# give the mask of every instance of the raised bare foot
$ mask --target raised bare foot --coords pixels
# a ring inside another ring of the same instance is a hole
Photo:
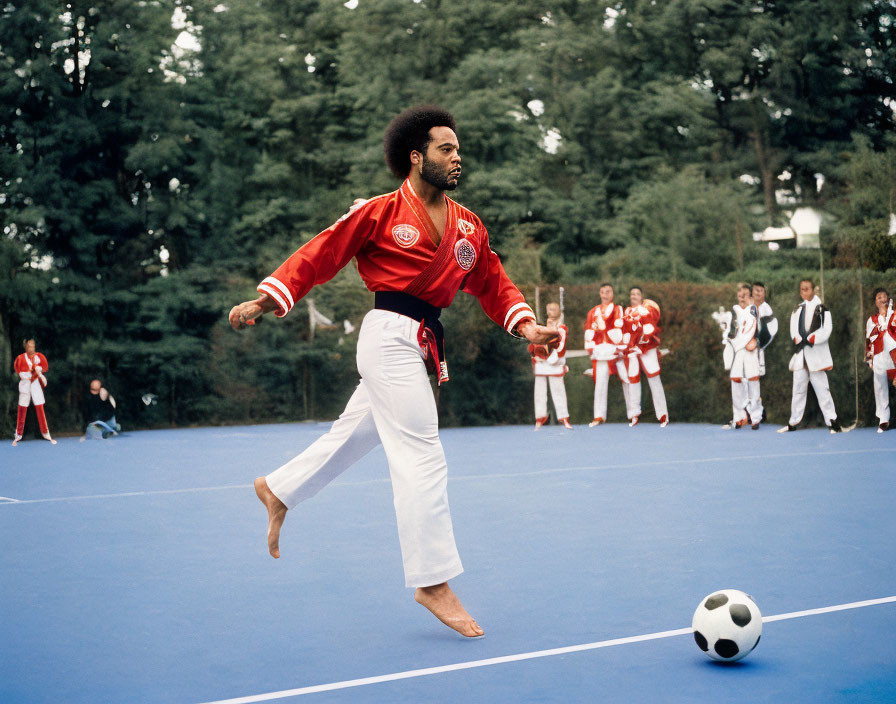
[[[429,610],[441,621],[464,636],[473,638],[485,635],[483,630],[464,608],[457,597],[446,582],[437,585],[417,588],[415,592],[415,600]]]
[[[255,491],[259,499],[265,506],[268,512],[268,525],[267,538],[270,555],[275,558],[280,558],[279,545],[279,534],[288,508],[271,491],[264,477],[259,477],[254,480]]]

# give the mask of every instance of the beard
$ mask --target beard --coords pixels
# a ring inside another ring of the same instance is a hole
[[[449,174],[451,168],[445,171],[440,171],[438,167],[424,156],[421,168],[421,177],[423,180],[439,190],[447,190],[452,191],[456,189],[460,179],[451,180]]]

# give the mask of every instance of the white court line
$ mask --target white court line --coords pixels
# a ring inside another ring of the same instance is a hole
[[[203,704],[247,704],[323,692],[330,691],[443,673],[565,654],[683,635],[692,633],[692,627],[577,645],[440,666],[312,686],[262,694],[208,702]],[[888,597],[763,617],[764,623],[896,602],[896,596]]]
[[[896,596],[891,596],[882,598],[831,606],[764,617],[763,618],[763,623],[779,621],[839,611],[896,602]]]
[[[719,462],[732,463],[730,467],[739,469],[735,462],[764,459],[773,459],[793,457],[822,456],[861,454],[881,452],[896,453],[896,449],[888,448],[868,448],[870,449],[786,453],[742,456],[728,456],[694,459],[666,460],[604,465],[592,465],[542,469],[525,472],[497,473],[470,475],[453,475],[449,472],[449,481],[484,480],[495,478],[507,478],[536,476],[570,472],[637,468],[644,467]],[[391,482],[389,477],[349,482],[336,482],[332,486],[352,486]]]
[[[26,499],[18,500],[12,499],[7,503],[24,504],[30,504],[86,500],[97,499],[127,497],[160,495],[214,491],[232,489],[247,489],[254,485],[247,484],[245,485],[231,485],[165,490],[158,490],[90,495],[60,497],[37,499]],[[0,504],[5,503],[0,500]]]
[[[622,469],[642,467],[719,462],[734,462],[765,459],[774,459],[792,457],[820,456],[860,454],[879,452],[896,452],[896,450],[889,448],[868,448],[870,449],[787,453],[740,456],[735,457],[729,456],[692,459],[663,460],[633,463],[623,463],[610,465],[551,468],[526,472],[485,474],[481,475],[464,475],[453,477],[449,476],[449,480],[458,480],[514,477],[519,476],[531,476],[576,471]]]
[[[13,498],[0,496],[0,502],[18,503],[18,500],[17,500]]]
[[[449,476],[449,481],[484,480],[495,478],[508,478],[546,475],[569,472],[621,469],[644,467],[719,462],[731,463],[742,461],[796,457],[863,454],[880,452],[891,453],[896,451],[890,448],[867,448],[869,449],[787,453],[741,456],[729,456],[693,459],[667,460],[607,465],[595,465],[553,468],[523,472]],[[0,501],[0,505],[17,504],[29,504],[86,500],[125,497],[160,495],[251,488],[252,484],[242,484],[167,490],[157,490],[62,497]],[[389,476],[375,479],[356,481],[336,481],[331,486],[357,486],[392,482]]]

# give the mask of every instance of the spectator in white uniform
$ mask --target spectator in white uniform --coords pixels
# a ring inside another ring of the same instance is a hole
[[[757,334],[759,365],[759,377],[765,376],[766,371],[764,350],[770,345],[778,330],[778,322],[774,315],[773,311],[766,299],[767,289],[764,283],[755,281],[752,285],[752,293],[753,303],[756,307],[758,315],[758,330]],[[766,421],[766,413],[760,396],[759,401],[759,409],[762,423]]]
[[[752,301],[752,288],[750,284],[743,283],[738,286],[737,303],[732,310],[733,314],[729,330],[728,341],[732,348],[733,354],[730,372],[733,416],[731,421],[723,427],[727,429],[738,429],[749,423],[754,430],[758,430],[761,419],[761,405],[759,401],[759,361],[757,336],[758,324],[758,312]]]
[[[802,279],[799,286],[801,301],[790,317],[790,336],[796,348],[788,367],[793,373],[792,408],[788,424],[778,429],[779,433],[795,431],[802,419],[805,409],[809,382],[812,385],[825,421],[832,433],[842,432],[830,391],[826,372],[834,368],[828,342],[832,329],[832,315],[815,293],[812,279]]]

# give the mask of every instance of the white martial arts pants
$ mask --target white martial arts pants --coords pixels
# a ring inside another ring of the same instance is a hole
[[[826,424],[830,425],[830,421],[837,418],[835,407],[829,388],[827,376],[825,371],[816,371],[810,372],[804,367],[793,372],[792,410],[789,425],[798,425],[802,419],[805,408],[809,383],[811,382]]]
[[[764,407],[760,393],[758,389],[756,390],[757,398],[755,404],[755,412],[759,420],[756,422],[760,422],[764,416],[765,412]],[[741,383],[748,384],[749,380],[745,380]],[[755,383],[759,384],[759,380]]]
[[[873,371],[873,383],[876,406],[876,414],[880,423],[889,422],[890,418],[889,397],[889,389],[890,383],[886,372],[881,372]]]
[[[608,385],[610,373],[609,366],[609,362],[604,360],[596,360],[594,368],[594,380],[595,384],[593,406],[594,418],[607,419],[607,401]]]
[[[620,378],[626,411],[627,418],[631,419],[637,415],[640,415],[640,395],[638,396],[637,403],[637,407],[634,405],[635,401],[632,394],[632,384],[620,376]]]
[[[736,380],[732,379],[731,384],[733,419],[738,422],[748,418],[751,424],[760,423],[762,416],[762,408],[760,396],[760,383],[758,379],[750,380]]]
[[[647,381],[651,391],[656,417],[659,420],[668,415],[666,400],[663,387],[659,375],[647,377]],[[641,403],[641,381],[628,384],[629,419],[635,416],[639,416],[642,412]]]
[[[329,431],[298,456],[269,475],[266,479],[272,492],[290,509],[313,495],[382,441],[389,464],[406,583],[408,587],[430,586],[444,582],[460,574],[463,570],[455,543],[447,495],[447,465],[438,434],[437,410],[417,338],[420,322],[393,312],[372,309],[365,317],[359,335],[357,350],[357,366],[362,379],[342,414]]]
[[[569,417],[566,393],[563,376],[535,376],[534,391],[534,407],[536,420],[543,419],[548,416],[548,405],[547,400],[549,384],[550,391],[558,421]]]

